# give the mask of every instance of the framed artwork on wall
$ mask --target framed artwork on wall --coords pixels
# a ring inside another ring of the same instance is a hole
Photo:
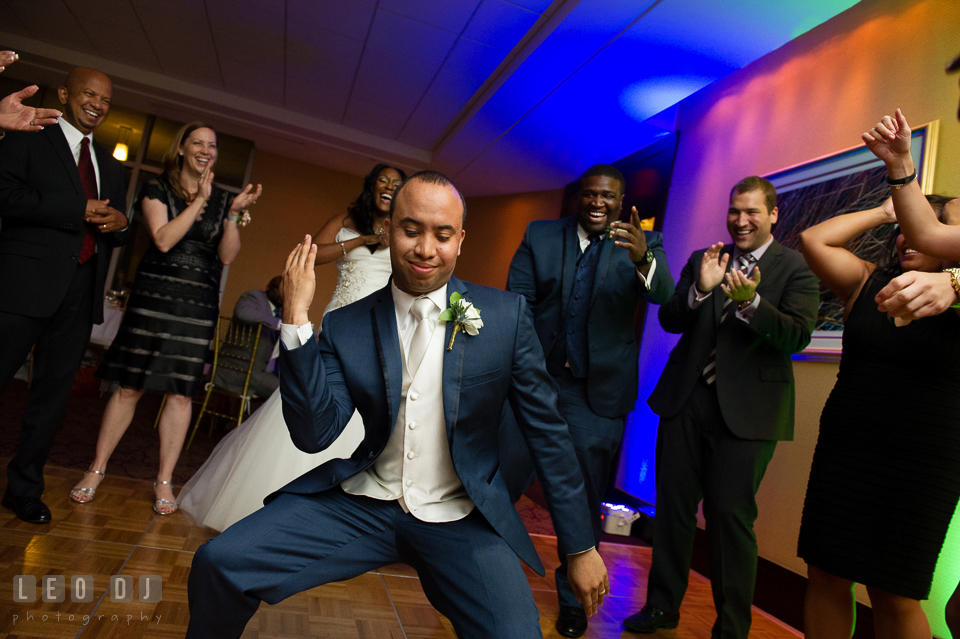
[[[799,250],[799,236],[805,229],[838,215],[879,206],[889,196],[890,188],[885,181],[886,167],[863,144],[763,176],[777,188],[779,216],[773,234],[782,245]],[[835,295],[821,285],[821,298],[816,327],[810,345],[796,359],[838,360],[842,349],[843,305]],[[918,180],[924,194],[930,194],[932,190],[939,124],[938,120],[913,129],[912,135],[912,153],[918,172]],[[876,261],[891,233],[896,232],[896,225],[885,225],[858,236],[846,246],[863,260]]]

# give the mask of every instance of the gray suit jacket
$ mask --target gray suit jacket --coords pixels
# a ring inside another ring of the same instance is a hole
[[[725,296],[719,288],[694,310],[688,306],[688,289],[697,280],[704,248],[694,252],[684,267],[671,300],[660,308],[659,320],[665,331],[683,335],[672,352],[658,383],[648,402],[654,412],[662,417],[674,417],[687,402],[712,350],[716,345],[716,389],[724,421],[734,435],[746,439],[769,440],[793,440],[795,393],[791,355],[805,348],[810,340],[819,305],[819,282],[798,252],[782,247],[775,239],[756,265],[762,275],[757,291],[761,301],[749,324],[733,317],[720,330],[720,319]],[[732,244],[723,249],[732,255]]]

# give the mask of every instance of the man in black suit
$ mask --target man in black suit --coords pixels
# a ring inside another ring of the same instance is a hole
[[[642,231],[635,207],[629,222],[619,222],[626,183],[618,168],[605,164],[591,167],[579,179],[578,215],[556,220],[531,222],[510,266],[507,289],[525,297],[559,397],[558,408],[568,426],[586,486],[595,543],[601,542],[601,502],[608,488],[611,471],[618,459],[627,414],[633,410],[638,395],[638,351],[633,322],[641,299],[658,304],[668,301],[674,289],[660,233]],[[587,627],[587,619],[569,585],[565,555],[562,550],[555,577],[561,613],[555,627],[565,637],[582,637]]]
[[[659,319],[665,331],[682,334],[648,403],[660,417],[656,457],[657,506],[652,564],[645,607],[623,623],[628,630],[643,633],[678,626],[680,605],[686,589],[697,519],[697,506],[702,498],[709,540],[712,588],[718,616],[712,632],[713,639],[748,638],[758,552],[753,527],[757,515],[756,494],[777,442],[793,438],[795,403],[794,379],[791,356],[808,345],[819,305],[819,283],[798,252],[782,247],[771,235],[771,225],[777,221],[776,193],[772,183],[762,178],[747,177],[732,188],[726,224],[734,246],[718,244],[694,252],[683,269],[672,300],[660,308]]]
[[[126,216],[111,205],[125,207],[125,181],[121,165],[103,148],[92,142],[92,133],[108,115],[113,87],[108,77],[95,69],[75,68],[57,92],[65,112],[59,123],[35,134],[9,133],[0,143],[0,341],[0,389],[2,393],[33,347],[34,374],[16,453],[8,465],[8,481],[1,505],[16,512],[20,519],[33,523],[49,523],[50,511],[42,501],[43,467],[62,417],[74,378],[89,340],[92,324],[103,322],[103,289],[111,248],[125,241]]]
[[[233,314],[233,322],[255,325],[262,325],[249,382],[248,393],[261,398],[266,398],[279,388],[279,380],[275,367],[275,356],[281,323],[283,299],[282,294],[282,276],[276,276],[268,284],[266,291],[252,290],[243,293],[235,304]],[[216,384],[237,393],[242,392],[245,375],[234,368],[246,368],[247,362],[229,358],[230,353],[236,353],[244,357],[250,357],[249,349],[242,349],[225,345],[220,352],[221,361],[230,364],[233,368],[218,368]]]

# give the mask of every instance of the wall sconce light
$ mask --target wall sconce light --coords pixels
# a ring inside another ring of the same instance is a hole
[[[113,157],[119,161],[123,162],[127,160],[129,150],[128,146],[130,135],[132,131],[128,126],[119,126],[118,140],[113,153]]]

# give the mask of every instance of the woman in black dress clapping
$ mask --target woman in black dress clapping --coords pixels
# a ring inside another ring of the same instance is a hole
[[[113,450],[130,424],[138,401],[144,392],[164,393],[168,397],[159,423],[160,461],[155,487],[154,511],[163,516],[176,511],[171,480],[191,418],[191,397],[199,390],[207,357],[219,313],[219,289],[222,266],[231,263],[241,250],[238,223],[263,189],[249,185],[237,196],[213,185],[213,169],[217,159],[217,137],[214,130],[201,122],[183,126],[164,158],[164,172],[143,187],[136,204],[148,226],[153,244],[140,261],[123,322],[97,374],[103,379],[120,385],[108,402],[100,428],[95,457],[84,477],[69,494],[76,503],[92,502]]]

